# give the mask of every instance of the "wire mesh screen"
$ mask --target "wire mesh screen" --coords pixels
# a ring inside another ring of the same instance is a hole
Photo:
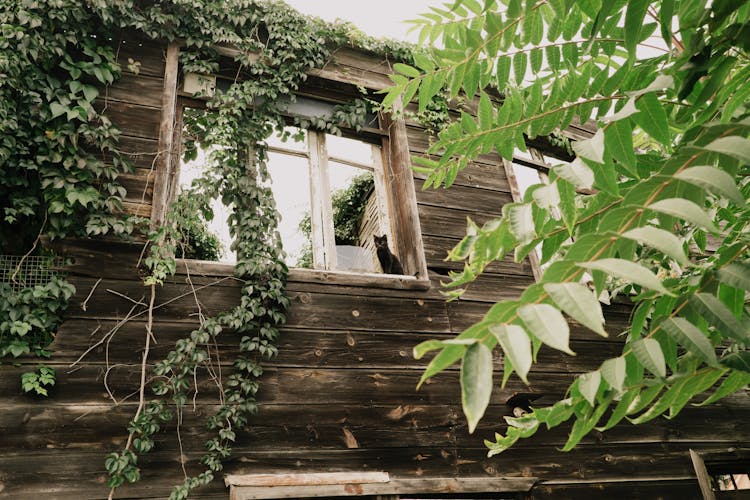
[[[59,270],[63,263],[63,258],[51,256],[29,256],[24,259],[21,255],[0,255],[0,282],[9,284],[15,290],[46,284],[52,277],[62,274]]]

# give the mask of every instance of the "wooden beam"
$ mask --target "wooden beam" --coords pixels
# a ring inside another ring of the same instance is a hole
[[[327,485],[385,483],[389,482],[390,478],[388,472],[333,472],[329,473],[252,474],[240,475],[225,475],[225,485],[230,486],[252,486],[256,487],[295,486],[312,486]]]
[[[700,487],[702,495],[704,500],[716,500],[716,497],[711,486],[711,479],[708,473],[703,459],[701,454],[692,449],[689,449],[690,455],[696,474]]]
[[[168,208],[170,188],[169,179],[172,166],[172,159],[177,93],[177,82],[179,70],[178,58],[179,52],[179,45],[173,42],[168,45],[166,55],[166,63],[162,99],[158,149],[155,168],[156,174],[154,184],[154,190],[151,215],[151,228],[157,228],[163,224]]]
[[[386,160],[383,164],[385,179],[388,184],[388,202],[392,227],[396,240],[393,244],[406,273],[421,279],[427,279],[428,275],[417,205],[414,180],[411,168],[410,153],[405,122],[402,115],[402,105],[400,100],[393,104],[397,116],[383,115],[382,119],[389,136],[384,142],[383,152]]]
[[[327,497],[350,496],[383,496],[413,494],[479,493],[528,492],[539,479],[532,477],[476,477],[474,478],[421,478],[393,479],[385,483],[355,483],[294,486],[248,486],[230,485],[230,500]]]

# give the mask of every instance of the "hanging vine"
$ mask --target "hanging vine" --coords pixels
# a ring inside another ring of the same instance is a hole
[[[348,24],[329,24],[300,15],[282,3],[243,0],[225,1],[160,2],[73,0],[39,3],[25,0],[0,7],[0,144],[2,242],[17,241],[18,252],[33,247],[41,234],[51,238],[129,234],[144,221],[122,215],[125,192],[116,179],[131,168],[117,148],[118,130],[106,117],[106,87],[121,75],[116,56],[118,41],[134,31],[153,39],[181,42],[181,70],[208,73],[218,70],[217,44],[236,47],[237,77],[228,90],[216,93],[207,103],[207,112],[185,118],[190,134],[200,146],[211,146],[207,171],[191,193],[191,202],[204,207],[216,197],[234,209],[228,220],[237,258],[236,275],[244,284],[239,305],[211,318],[201,318],[200,326],[175,344],[170,353],[150,370],[149,350],[154,328],[154,306],[158,287],[176,271],[175,252],[192,214],[180,207],[170,212],[165,225],[149,233],[149,251],[144,261],[150,294],[138,407],[128,426],[128,440],[122,449],[106,457],[111,499],[120,485],[140,479],[139,457],[155,448],[155,434],[177,416],[178,428],[182,409],[197,389],[196,371],[215,367],[213,346],[218,335],[238,335],[238,353],[228,377],[214,377],[219,385],[219,406],[205,424],[212,433],[201,461],[206,469],[175,487],[170,498],[185,498],[194,488],[209,483],[231,453],[237,430],[245,427],[256,410],[255,396],[262,373],[261,362],[276,356],[276,342],[288,302],[284,292],[287,271],[277,230],[278,216],[269,184],[264,141],[275,129],[281,132],[286,123],[280,97],[293,100],[309,69],[323,66],[330,56],[330,47],[353,45],[411,63],[410,48],[404,44],[372,40]],[[361,99],[335,108],[332,116],[298,124],[336,133],[341,125],[358,129],[370,104]],[[52,374],[40,370],[33,381],[30,375],[23,382],[29,389],[43,392]],[[67,300],[73,290],[61,284],[61,295]],[[137,68],[140,61],[129,61],[129,68]]]

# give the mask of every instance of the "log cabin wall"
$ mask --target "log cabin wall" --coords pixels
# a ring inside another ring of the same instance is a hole
[[[464,235],[466,216],[480,223],[500,214],[503,205],[512,199],[500,158],[486,154],[464,171],[450,190],[421,191],[422,178],[415,177],[421,231],[432,285],[428,290],[334,284],[291,273],[287,290],[292,303],[275,362],[267,363],[259,394],[260,411],[240,437],[225,473],[288,473],[342,471],[384,471],[398,479],[527,477],[539,479],[530,493],[498,493],[497,498],[579,498],[584,495],[642,498],[697,498],[699,491],[688,449],[724,450],[750,441],[750,431],[745,421],[750,400],[741,393],[709,408],[688,408],[674,421],[662,419],[637,427],[622,425],[604,434],[593,432],[571,453],[558,452],[566,438],[565,427],[543,432],[488,460],[482,440],[505,428],[501,417],[510,412],[503,403],[516,391],[543,393],[542,404],[558,400],[575,375],[596,368],[603,359],[619,354],[622,340],[615,335],[627,324],[628,307],[614,305],[607,312],[608,339],[602,339],[580,327],[572,327],[571,348],[579,354],[573,358],[543,347],[530,376],[530,389],[513,377],[505,389],[495,388],[492,407],[473,436],[469,434],[461,411],[457,369],[453,369],[414,389],[426,363],[412,359],[412,346],[428,338],[449,338],[481,318],[493,301],[517,296],[534,278],[528,263],[496,262],[460,301],[447,303],[439,293],[439,282],[454,265],[443,261],[446,252]],[[57,246],[74,259],[68,277],[78,289],[52,347],[57,383],[48,399],[38,400],[22,393],[17,378],[37,362],[31,360],[0,368],[0,498],[105,498],[108,492],[103,463],[106,453],[120,449],[127,439],[126,427],[135,410],[145,324],[144,289],[136,269],[141,247],[133,244],[71,241]],[[121,178],[128,188],[127,208],[129,212],[150,215],[164,83],[166,44],[129,40],[119,48],[124,77],[108,89],[103,106],[122,131],[121,149],[134,153],[135,174]],[[240,287],[226,266],[185,262],[176,276],[159,290],[154,329],[156,340],[150,359],[159,360],[174,342],[196,326],[198,314],[210,315],[235,305]],[[206,434],[202,419],[211,412],[217,388],[208,383],[184,412],[182,450],[174,438],[174,424],[158,437],[155,451],[140,458],[142,481],[120,488],[117,498],[165,498],[171,486],[183,481],[181,465],[196,473]],[[337,62],[317,75],[325,77],[335,68],[339,79],[387,81],[388,64],[350,50],[339,52]],[[424,153],[428,138],[418,124],[409,122],[407,128],[410,152]],[[194,498],[228,498],[228,489],[218,480],[194,494]],[[226,361],[239,340],[226,333],[217,348]],[[128,57],[142,63],[138,75],[126,70]]]

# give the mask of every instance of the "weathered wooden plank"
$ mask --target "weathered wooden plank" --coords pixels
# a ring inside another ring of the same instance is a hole
[[[360,369],[277,368],[269,365],[265,370],[258,401],[263,404],[293,404],[303,401],[314,401],[318,404],[353,405],[374,404],[445,405],[457,404],[460,395],[458,377],[453,373],[441,374],[425,382],[417,392],[415,389],[422,371],[389,369],[378,370]],[[71,371],[67,365],[58,365],[51,361],[47,364],[57,369],[57,383],[51,391],[49,401],[70,404],[76,402],[90,404],[103,404],[111,400],[104,385],[106,374],[108,387],[118,400],[132,394],[139,388],[140,376],[139,366],[110,365],[109,369],[103,364],[83,366]],[[572,376],[558,373],[546,373],[532,377],[531,386],[527,387],[516,378],[511,378],[505,388],[496,392],[499,401],[507,401],[515,391],[533,391],[561,396],[572,380]],[[0,395],[10,404],[20,404],[29,400],[30,396],[23,394],[18,379],[30,366],[20,365],[16,367],[0,367]],[[200,381],[198,400],[201,404],[216,396],[216,386],[210,381]]]
[[[153,177],[152,175],[150,181],[147,172],[146,175],[130,174],[122,174],[118,176],[118,182],[127,190],[127,194],[123,200],[133,203],[151,204],[153,193]]]
[[[692,466],[690,462],[688,450],[689,444],[669,444],[663,443],[629,444],[625,447],[614,448],[609,445],[601,446],[582,446],[563,454],[553,447],[548,448],[548,452],[544,454],[544,447],[532,447],[522,442],[516,444],[513,449],[505,453],[487,459],[486,448],[467,449],[459,447],[456,451],[459,475],[474,476],[484,473],[492,476],[496,475],[533,474],[548,481],[557,479],[569,481],[582,480],[603,481],[607,480],[636,481],[651,478],[662,479],[672,477],[685,478],[692,474]]]
[[[464,261],[444,261],[448,253],[453,247],[461,241],[459,238],[446,238],[434,235],[424,235],[423,237],[425,252],[428,268],[439,270],[444,274],[447,270],[459,271],[464,269]],[[504,275],[533,277],[529,262],[525,260],[521,263],[515,263],[512,256],[507,256],[503,261],[490,263],[485,269],[485,273]]]
[[[163,74],[157,77],[139,73],[138,75],[128,72],[123,72],[121,78],[117,80],[104,91],[100,95],[105,98],[110,102],[117,101],[157,108],[161,106],[161,95],[163,87]]]
[[[629,323],[629,311],[615,305],[603,307],[606,322],[605,329],[609,334],[608,339],[604,339],[571,321],[571,339],[593,339],[619,342],[623,339],[618,337],[625,329]],[[459,332],[482,320],[491,305],[483,302],[463,301],[455,301],[447,304],[450,323],[453,330]]]
[[[279,355],[271,365],[278,368],[339,369],[343,368],[392,369],[413,369],[420,373],[427,366],[427,360],[415,360],[412,356],[413,347],[428,338],[449,339],[452,335],[427,333],[317,330],[285,327],[278,341]],[[113,321],[85,320],[72,319],[63,324],[50,347],[56,362],[62,364],[72,364],[90,349],[83,362],[87,364],[105,364],[105,353],[111,364],[137,365],[143,350],[145,322],[135,320],[119,327],[109,345],[100,342],[119,324]],[[570,346],[579,356],[570,356],[551,349],[543,349],[532,373],[580,373],[596,368],[602,360],[619,355],[620,343],[594,340],[573,340]],[[152,360],[162,359],[172,349],[176,341],[187,336],[199,324],[178,322],[158,322],[153,330],[157,343],[151,345],[150,356]],[[229,331],[217,338],[218,355],[228,365],[236,355],[240,338]]]
[[[404,122],[401,118],[393,119],[390,115],[384,114],[382,120],[384,129],[388,131],[389,136],[383,141],[384,169],[384,177],[391,188],[388,192],[388,201],[395,240],[392,244],[395,248],[406,274],[413,275],[421,279],[427,279],[427,271],[423,248],[422,233],[420,229],[420,217],[415,192],[414,180],[410,166],[410,158],[409,149]],[[393,105],[397,111],[400,107],[400,101]]]
[[[458,185],[454,185],[447,189],[446,188],[422,190],[423,181],[419,178],[416,182],[418,204],[423,205],[430,205],[445,208],[463,210],[474,213],[479,213],[500,216],[502,212],[502,206],[513,201],[510,194],[498,191],[475,188]]]
[[[177,103],[177,82],[179,71],[179,45],[173,41],[167,46],[166,63],[162,91],[160,95],[161,107],[161,115],[159,121],[158,136],[158,150],[165,153],[158,156],[156,160],[151,219],[151,229],[157,228],[162,225],[166,217],[169,202],[170,186],[170,179],[178,167],[173,160],[172,152],[175,135],[174,129]]]
[[[528,498],[535,500],[579,500],[583,498],[632,498],[670,500],[684,500],[697,498],[698,486],[694,478],[685,477],[672,479],[659,479],[647,481],[628,480],[618,481],[604,481],[598,480],[563,483],[556,482],[552,483],[542,482],[535,485]]]
[[[151,213],[151,203],[146,203],[123,201],[123,213],[136,216],[143,217],[149,217]]]
[[[320,473],[278,474],[264,474],[226,475],[224,479],[226,485],[240,487],[244,486],[261,487],[296,486],[311,486],[334,485],[388,483],[390,478],[387,472],[377,471],[379,472],[342,472]]]
[[[137,138],[154,140],[158,138],[159,130],[159,113],[157,108],[115,101],[105,102],[100,96],[95,103],[95,108],[100,112],[105,109],[105,114],[121,132],[124,135]]]
[[[263,404],[245,429],[237,429],[238,444],[268,451],[290,449],[325,449],[338,450],[354,448],[391,448],[450,447],[455,441],[452,431],[461,409],[448,406],[394,405],[333,405],[305,404],[287,405]],[[115,406],[111,404],[57,404],[46,402],[30,401],[25,404],[6,406],[0,414],[0,430],[7,438],[0,442],[0,451],[59,449],[108,451],[114,446],[123,445],[127,439],[127,424],[134,414],[136,407],[135,401]],[[205,424],[205,418],[218,409],[214,401],[211,405],[201,404],[194,410],[191,404],[183,410],[180,434],[194,443],[201,443],[212,437]],[[175,437],[175,421],[163,425],[163,432],[155,436],[160,451],[179,451],[179,444]]]
[[[510,188],[506,178],[498,164],[492,164],[476,162],[470,162],[468,166],[459,172],[454,182],[453,186],[463,186],[498,191],[508,193]],[[427,175],[414,171],[414,178],[425,180]],[[437,156],[429,156],[433,159],[437,159]]]
[[[357,449],[307,451],[302,454],[298,450],[277,451],[259,451],[242,447],[235,450],[235,457],[228,462],[225,471],[232,474],[267,473],[321,472],[375,470],[387,471],[394,480],[421,477],[468,477],[482,478],[503,477],[530,477],[532,472],[545,480],[642,482],[651,478],[663,481],[672,478],[686,479],[691,473],[692,468],[686,447],[672,445],[664,446],[652,445],[635,445],[625,454],[619,454],[607,447],[583,447],[562,455],[552,447],[528,449],[514,448],[513,452],[486,459],[486,449],[478,448],[471,453],[464,449],[424,448],[419,451],[407,448],[387,450]],[[71,492],[78,493],[78,498],[101,497],[107,492],[101,454],[97,452],[70,454],[63,449],[33,453],[8,453],[0,456],[0,468],[5,498],[18,498],[19,493],[68,498]],[[154,497],[159,491],[165,497],[170,486],[183,480],[179,453],[158,451],[142,457],[139,461],[144,476],[142,481],[122,488],[120,494],[125,497]],[[183,456],[189,472],[197,472],[196,461],[197,453],[188,451]],[[226,491],[218,480],[196,493]]]
[[[163,77],[165,64],[165,55],[167,43],[153,40],[146,38],[134,31],[128,31],[115,36],[113,42],[117,56],[117,62],[122,67],[123,74],[130,73],[129,64],[129,59],[139,63],[138,70],[139,75],[159,77]]]
[[[715,500],[716,496],[713,491],[711,483],[711,478],[707,471],[705,463],[700,453],[692,449],[689,450],[690,456],[702,496],[704,500]]]
[[[140,169],[141,175],[154,169],[154,162],[158,149],[158,144],[154,137],[150,139],[123,135],[119,139],[118,149],[124,156],[132,162],[133,167]],[[111,155],[106,154],[101,156],[104,161],[111,163]]]
[[[275,487],[267,487],[251,485],[234,485],[233,482],[245,476],[229,476],[226,481],[231,486],[230,500],[238,500],[286,498],[340,497],[374,495],[383,500],[393,498],[398,499],[399,495],[420,494],[442,494],[480,492],[527,492],[539,479],[531,477],[524,478],[512,477],[478,478],[420,478],[398,479],[382,482],[361,482],[353,481],[349,483],[313,485],[306,486],[290,485]]]
[[[471,219],[480,226],[486,222],[496,217],[495,215],[468,211],[444,208],[437,206],[419,204],[418,207],[420,221],[423,235],[430,235],[456,239],[461,239],[466,235],[467,217]]]

